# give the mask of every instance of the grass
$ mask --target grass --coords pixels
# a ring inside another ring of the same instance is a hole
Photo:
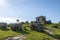
[[[9,26],[8,29],[0,29],[0,40],[4,40],[5,38],[18,35],[25,34],[26,34],[25,37],[25,39],[23,40],[57,40],[57,39],[47,34],[42,32],[38,32],[30,29],[31,28],[26,26],[28,25],[24,26],[23,24],[23,30],[21,31],[16,32],[11,30]],[[57,35],[59,38],[60,36],[60,29],[57,29],[52,32]],[[25,29],[25,27],[26,27],[26,28]]]
[[[32,30],[27,31],[30,33],[28,35],[27,33],[25,40],[57,40],[57,39],[47,34],[42,32],[39,32]]]
[[[6,30],[0,29],[0,40],[4,39],[11,36],[16,36],[14,35],[21,34],[16,32],[15,32],[11,30],[12,29]]]
[[[60,39],[60,31],[59,33],[60,29],[57,29],[52,32]]]

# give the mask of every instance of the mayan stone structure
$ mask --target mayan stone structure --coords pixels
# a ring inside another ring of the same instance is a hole
[[[42,31],[45,29],[43,28],[45,27],[41,26],[46,23],[47,24],[51,24],[51,23],[50,19],[49,21],[46,21],[46,17],[44,16],[38,16],[40,17],[36,17],[36,21],[32,21],[31,24],[30,28],[33,30]],[[43,23],[44,24],[42,24],[42,23]]]
[[[46,21],[46,17],[44,16],[38,16],[40,17],[36,17],[36,21],[32,21],[31,24],[30,28],[33,30],[39,31],[43,31],[44,29],[42,25],[41,26],[41,22],[45,22]]]
[[[41,23],[46,21],[46,17],[44,16],[38,16],[40,17],[36,17],[36,21]]]

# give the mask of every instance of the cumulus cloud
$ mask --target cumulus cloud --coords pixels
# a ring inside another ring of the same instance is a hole
[[[18,21],[15,21],[19,18],[10,18],[4,17],[0,17],[0,22],[4,22],[9,24],[10,23],[16,23]],[[21,19],[18,20],[21,22],[23,22],[21,21],[25,22],[25,20]]]
[[[19,18],[10,18],[4,17],[0,17],[0,22],[6,23],[10,24],[8,23],[16,23],[18,21],[15,21]],[[25,20],[21,19],[19,19],[19,22],[23,22],[21,21],[25,22]]]

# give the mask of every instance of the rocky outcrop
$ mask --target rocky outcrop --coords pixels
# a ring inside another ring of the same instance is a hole
[[[13,23],[14,24],[10,24],[11,29],[15,31],[21,30],[22,28],[23,27],[19,24]]]
[[[34,21],[33,23],[32,21],[30,28],[33,30],[39,31],[43,31],[44,29],[42,25],[36,21]]]
[[[0,23],[0,28],[6,28],[7,27],[7,23]]]
[[[25,36],[23,35],[18,35],[14,37],[10,37],[4,40],[24,40]]]

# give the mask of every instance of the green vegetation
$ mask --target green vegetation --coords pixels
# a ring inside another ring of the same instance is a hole
[[[21,34],[13,31],[9,28],[8,30],[4,29],[0,29],[0,40],[3,40],[8,37],[15,36],[18,34]]]
[[[17,31],[13,31],[9,28],[11,27],[7,27],[7,29],[0,29],[0,40],[4,40],[5,38],[14,36],[22,34],[26,34],[25,37],[25,39],[23,40],[57,40],[57,39],[43,32],[38,32],[30,29],[29,25],[30,27],[30,25],[26,23],[27,24],[23,24],[22,26],[23,28],[22,29],[24,30],[19,31],[15,32]],[[54,35],[55,33],[60,39],[60,29],[59,28],[55,28],[57,29],[53,30]],[[50,25],[47,24],[43,26],[45,27],[45,28],[49,30],[50,29],[51,29],[53,24],[48,24]],[[56,25],[59,26],[60,24]]]

